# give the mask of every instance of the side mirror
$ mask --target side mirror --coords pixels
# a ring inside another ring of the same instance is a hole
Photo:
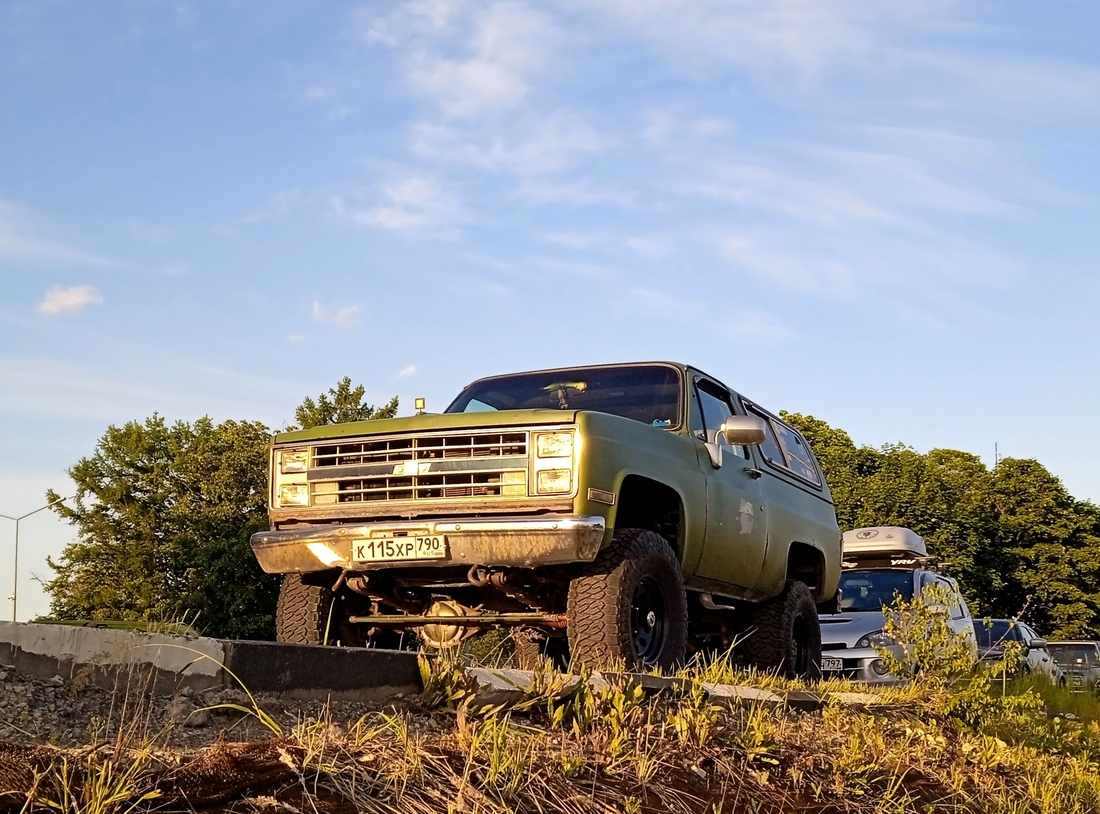
[[[755,416],[738,416],[734,415],[727,418],[720,429],[721,433],[730,445],[759,445],[766,439],[766,426],[762,418]]]
[[[1028,645],[1029,650],[1036,650],[1044,648],[1047,646],[1047,640],[1042,638],[1034,638],[1029,640]]]

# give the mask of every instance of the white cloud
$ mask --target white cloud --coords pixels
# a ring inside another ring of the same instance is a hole
[[[410,378],[417,373],[417,366],[414,364],[408,364],[397,373],[395,378],[400,379]]]
[[[520,3],[506,2],[491,5],[474,21],[474,30],[466,46],[470,56],[465,59],[448,59],[426,49],[416,53],[408,77],[414,89],[435,101],[446,116],[461,118],[513,108],[527,97],[529,90],[529,76],[546,64],[550,45],[556,37],[556,30],[548,15]]]
[[[338,214],[365,225],[399,232],[414,233],[431,233],[445,237],[457,236],[460,225],[469,219],[465,208],[454,193],[430,178],[419,176],[411,176],[382,186],[381,192],[382,201],[379,205],[363,210],[350,209],[343,197],[338,196],[332,199],[332,206]]]
[[[92,305],[102,304],[103,298],[99,291],[91,286],[84,285],[80,286],[64,287],[56,286],[49,289],[37,309],[39,313],[48,316],[53,316],[71,313],[77,313]]]
[[[341,330],[350,328],[357,324],[362,312],[362,308],[356,304],[338,306],[334,309],[330,309],[318,301],[313,301],[311,313],[314,320],[320,323],[333,325]]]

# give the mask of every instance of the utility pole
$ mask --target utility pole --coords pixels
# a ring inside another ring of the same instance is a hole
[[[17,621],[18,581],[19,539],[20,521],[71,498],[70,496],[58,498],[45,505],[23,515],[16,517],[0,514],[0,518],[11,520],[15,522],[14,556],[13,569],[13,591],[10,597],[12,604],[12,622]]]

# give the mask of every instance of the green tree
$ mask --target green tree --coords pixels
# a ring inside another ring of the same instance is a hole
[[[1027,607],[1029,621],[1056,636],[1094,636],[1100,634],[1100,509],[1072,497],[1057,478],[1035,460],[1005,459],[991,471],[972,453],[937,448],[923,454],[903,444],[888,444],[878,449],[856,446],[847,433],[811,416],[783,413],[784,418],[798,428],[810,441],[831,489],[842,529],[876,525],[909,526],[926,539],[930,550],[959,581],[965,595],[977,614],[1009,618]]]
[[[350,378],[346,377],[339,381],[335,388],[331,388],[316,399],[307,396],[295,411],[295,419],[299,427],[303,429],[324,425],[396,417],[399,397],[395,396],[385,405],[378,408],[364,403],[365,389],[362,385],[354,387]]]
[[[158,621],[192,619],[210,635],[245,638],[270,636],[277,582],[261,572],[246,542],[251,534],[266,527],[268,429],[262,423],[227,421],[216,425],[208,418],[169,425],[157,414],[142,423],[132,421],[121,427],[109,427],[91,456],[81,459],[69,472],[77,491],[71,507],[60,503],[53,509],[78,528],[78,538],[67,545],[57,561],[48,561],[56,576],[45,585],[52,598],[51,614],[64,618],[104,618]]]

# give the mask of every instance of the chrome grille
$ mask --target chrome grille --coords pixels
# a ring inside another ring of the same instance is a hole
[[[410,501],[473,498],[522,498],[527,497],[528,435],[526,431],[358,439],[318,445],[311,450],[311,468],[308,473],[313,506],[380,501]]]

